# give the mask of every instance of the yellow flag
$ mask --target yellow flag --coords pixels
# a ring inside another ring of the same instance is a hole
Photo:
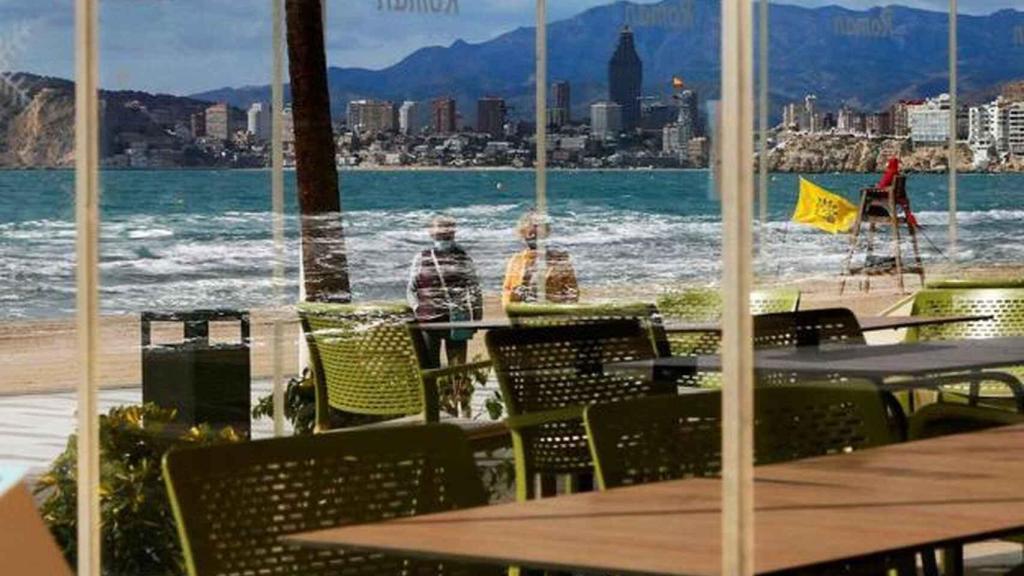
[[[793,222],[808,224],[834,234],[842,232],[848,232],[852,227],[857,215],[857,207],[841,196],[828,191],[812,182],[801,177],[799,197],[792,219]]]

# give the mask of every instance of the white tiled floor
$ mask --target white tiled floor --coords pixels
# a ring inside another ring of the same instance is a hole
[[[0,461],[10,465],[29,468],[31,474],[39,474],[65,449],[69,435],[75,431],[77,399],[75,392],[5,396],[0,396]],[[140,403],[142,398],[141,387],[101,390],[98,411],[104,413],[114,406]],[[265,418],[252,422],[252,434],[255,439],[269,437],[273,435],[272,421]],[[253,381],[252,388],[253,406],[259,398],[269,393],[271,386],[269,380]]]

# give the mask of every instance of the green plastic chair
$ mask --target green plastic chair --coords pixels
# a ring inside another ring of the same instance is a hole
[[[504,572],[490,568],[423,561],[375,553],[307,548],[281,541],[283,537],[302,532],[486,505],[487,497],[465,437],[454,425],[433,424],[424,426],[345,431],[328,434],[289,437],[169,451],[163,462],[164,476],[190,576],[225,576],[243,574],[301,574],[305,576],[336,576],[350,574],[500,574]]]
[[[356,305],[305,303],[299,305],[299,314],[309,347],[316,399],[317,431],[321,432],[347,424],[372,424],[392,420],[396,423],[437,422],[441,420],[437,383],[437,379],[489,366],[489,361],[435,369],[424,368],[426,355],[423,342],[412,325],[412,311],[406,305]],[[453,418],[446,418],[446,422],[459,425],[477,445],[493,441],[499,444],[508,436],[503,423]],[[345,414],[348,421],[342,422],[339,413]]]
[[[934,403],[920,409],[910,418],[909,436],[910,440],[921,440],[948,435],[974,432],[997,427],[1024,423],[1024,415],[1004,410],[959,404],[941,403]],[[1003,537],[1003,540],[1024,544],[1024,535]],[[962,553],[949,555],[953,558],[962,559]]]
[[[954,434],[973,432],[996,427],[1024,423],[1024,415],[992,408],[945,403],[934,403],[920,409],[910,418],[909,440],[919,440]]]
[[[659,356],[670,356],[670,350],[660,313],[657,307],[648,303],[633,302],[629,303],[582,303],[564,304],[542,303],[510,303],[504,310],[513,324],[537,326],[545,326],[590,323],[619,319],[638,320],[649,332],[653,344]]]
[[[696,324],[717,323],[721,320],[722,307],[721,292],[716,288],[699,288],[665,293],[658,297],[656,304],[664,319]],[[718,354],[720,350],[721,340],[719,331],[711,332],[668,333],[669,350],[672,356],[689,356]],[[750,295],[750,311],[754,315],[773,313],[795,312],[799,307],[801,294],[799,290],[786,288],[755,291]],[[695,374],[679,384],[686,386],[709,387],[718,388],[722,382],[717,374]]]
[[[672,397],[654,397],[587,407],[584,416],[598,484],[603,489],[691,477],[716,477],[721,473],[721,392],[716,390],[706,390]],[[890,432],[882,399],[876,386],[863,382],[849,382],[844,384],[824,383],[779,387],[757,387],[755,401],[755,461],[760,465],[846,452],[884,445],[898,441]],[[799,571],[800,574],[884,574],[893,569],[901,576],[917,576],[915,553],[901,553],[884,558]],[[921,550],[927,574],[936,574],[933,550]]]
[[[612,320],[588,324],[585,329],[572,325],[550,326],[520,326],[491,330],[485,338],[506,405],[516,464],[516,491],[519,501],[535,497],[534,479],[540,475],[543,484],[541,495],[549,495],[554,489],[553,479],[563,474],[584,484],[593,467],[582,420],[583,410],[587,405],[675,392],[674,386],[652,381],[649,377],[605,372],[604,365],[612,362],[653,359],[656,355],[647,332],[637,320]]]
[[[586,407],[584,417],[598,485],[602,489],[689,477],[718,476],[721,468],[721,395],[719,390],[704,390],[670,397],[653,397]],[[891,432],[884,402],[878,388],[871,383],[854,381],[839,384],[827,382],[779,386],[760,386],[756,389],[755,457],[757,465],[775,463],[889,444],[898,440]]]
[[[1015,336],[1024,336],[1024,288],[973,288],[969,289],[926,289],[915,294],[911,314],[925,316],[960,315],[992,315],[992,320],[926,326],[908,329],[906,338],[908,342],[943,340],[976,339]],[[1013,409],[1017,406],[1011,386],[1019,387],[1024,373],[1024,367],[1008,367],[997,371],[988,371],[959,378],[959,383],[943,387],[942,400],[947,401],[989,404],[994,406]],[[945,380],[956,381],[956,376]]]

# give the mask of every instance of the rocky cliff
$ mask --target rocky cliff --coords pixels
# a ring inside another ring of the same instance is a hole
[[[810,173],[833,172],[883,172],[887,159],[898,156],[905,171],[916,172],[945,172],[947,165],[947,151],[945,147],[915,147],[908,138],[872,138],[843,134],[817,134],[783,133],[769,155],[769,166],[771,171]],[[958,169],[965,172],[973,170],[971,150],[964,143],[959,146]],[[991,169],[1006,169],[1011,167],[994,165]]]
[[[74,164],[74,84],[67,80],[24,74],[9,74],[0,77],[0,168],[68,168]],[[104,157],[122,153],[128,146],[139,143],[160,148],[180,148],[184,142],[175,130],[188,125],[191,114],[204,110],[210,102],[188,98],[131,91],[102,91],[101,96],[101,144]]]
[[[0,167],[9,168],[38,167],[70,167],[74,160],[74,93],[47,87],[35,91],[18,106],[8,106],[4,115],[0,119]]]

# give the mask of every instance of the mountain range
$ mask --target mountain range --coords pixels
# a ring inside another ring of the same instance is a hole
[[[856,11],[834,6],[810,8],[772,3],[769,15],[770,98],[774,117],[785,102],[801,100],[805,94],[816,93],[820,106],[832,110],[844,103],[862,109],[879,109],[899,99],[926,97],[948,91],[948,14],[899,6]],[[644,70],[644,95],[662,98],[670,93],[672,76],[679,76],[705,100],[719,96],[720,0],[664,0],[658,4],[639,5],[622,1],[591,9],[548,25],[549,78],[571,82],[574,113],[586,115],[589,104],[607,96],[607,64],[623,25],[631,25]],[[444,95],[455,97],[467,122],[475,119],[475,99],[486,94],[505,97],[516,116],[533,117],[534,28],[521,27],[479,44],[458,40],[448,46],[423,47],[391,66],[378,70],[330,67],[329,82],[334,116],[343,116],[349,99],[425,100]],[[978,99],[995,93],[1001,83],[1024,77],[1024,11],[1003,10],[985,16],[959,16],[959,85],[961,93]],[[196,99],[228,102],[243,109],[253,102],[270,100],[269,85],[214,90],[191,95]]]

